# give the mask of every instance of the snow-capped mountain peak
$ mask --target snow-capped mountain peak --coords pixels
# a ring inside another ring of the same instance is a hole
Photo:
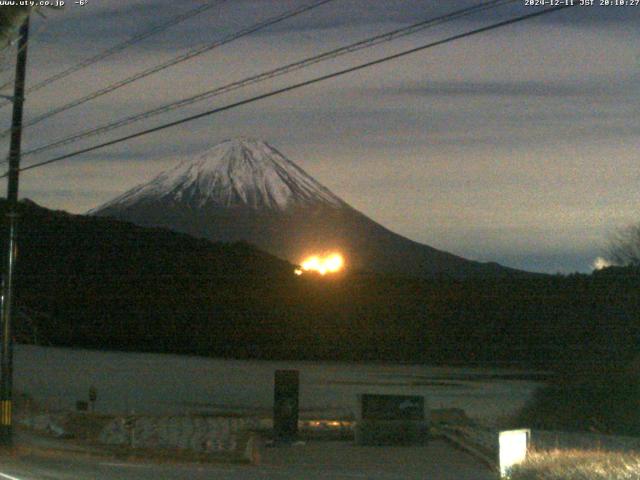
[[[126,207],[131,205],[158,201],[187,204],[198,209],[205,206],[234,207],[246,207],[256,210],[284,211],[293,207],[321,204],[338,208],[346,206],[344,202],[266,142],[244,137],[239,137],[221,142],[197,157],[184,160],[175,167],[162,173],[148,183],[138,186],[89,213],[93,213],[112,207]]]
[[[325,252],[339,252],[350,269],[421,277],[439,275],[462,277],[469,275],[500,275],[510,273],[498,265],[483,265],[412,241],[390,231],[348,205],[265,142],[246,138],[236,138],[224,141],[198,156],[185,159],[174,167],[160,174],[149,182],[138,186],[89,213],[98,216],[107,216],[144,226],[166,228],[200,238],[224,242],[248,242],[270,253],[298,264],[308,256]]]

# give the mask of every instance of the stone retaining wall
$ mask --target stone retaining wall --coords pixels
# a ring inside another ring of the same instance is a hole
[[[124,445],[136,448],[173,448],[205,453],[218,452],[229,452],[237,450],[240,441],[245,440],[249,432],[258,428],[259,423],[256,419],[231,417],[177,416],[136,416],[134,417],[117,417],[107,424],[98,438],[99,442],[108,445]]]

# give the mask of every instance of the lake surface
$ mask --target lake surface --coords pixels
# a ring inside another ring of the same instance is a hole
[[[14,353],[14,390],[25,393],[53,409],[74,409],[76,400],[87,400],[89,388],[93,385],[97,391],[96,411],[108,413],[130,413],[169,414],[229,412],[270,415],[273,403],[273,386],[274,372],[279,369],[295,369],[300,371],[300,400],[301,418],[348,418],[355,415],[358,393],[383,393],[424,395],[431,408],[462,408],[472,417],[490,421],[495,418],[514,412],[522,406],[540,384],[515,369],[440,367],[419,365],[300,361],[263,361],[216,359],[171,355],[92,351],[88,350],[16,345]]]

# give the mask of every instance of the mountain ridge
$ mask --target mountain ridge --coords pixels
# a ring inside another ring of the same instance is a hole
[[[193,159],[187,159],[143,184],[90,211],[91,215],[110,216],[144,226],[162,227],[215,241],[245,241],[297,265],[308,255],[329,251],[339,251],[344,254],[348,267],[359,270],[413,276],[429,276],[510,275],[523,273],[492,263],[479,263],[405,238],[377,223],[345,202],[266,142],[242,137],[221,142]]]

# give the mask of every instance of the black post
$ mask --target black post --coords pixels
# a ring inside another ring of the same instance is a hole
[[[17,249],[17,217],[18,191],[21,148],[22,121],[27,55],[27,47],[29,27],[29,16],[20,28],[13,101],[13,110],[11,140],[9,156],[9,163],[7,197],[8,236],[6,246],[6,255],[3,273],[0,320],[2,337],[2,347],[0,353],[0,445],[11,446],[13,429],[12,412],[13,356],[11,331],[13,298],[13,280]]]
[[[278,370],[275,372],[274,397],[274,410],[273,414],[274,434],[276,440],[292,441],[296,438],[298,431],[299,403],[299,371],[295,370]]]

